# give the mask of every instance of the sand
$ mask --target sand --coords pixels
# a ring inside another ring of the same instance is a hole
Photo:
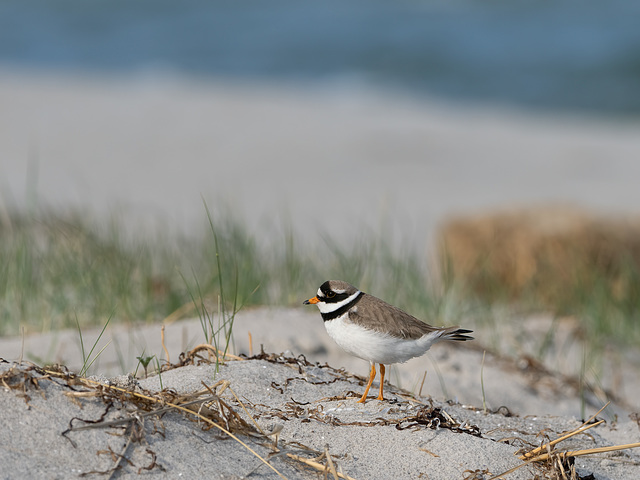
[[[437,344],[427,356],[394,367],[382,403],[371,395],[365,406],[355,403],[364,388],[368,365],[341,352],[327,335],[317,312],[300,309],[255,309],[240,312],[235,321],[235,353],[250,354],[248,332],[253,337],[253,355],[263,350],[277,353],[248,360],[228,361],[216,374],[215,365],[191,364],[145,378],[140,367],[137,380],[115,374],[135,370],[135,357],[143,351],[164,360],[159,325],[110,328],[101,343],[112,342],[91,369],[100,375],[92,378],[109,385],[137,385],[147,393],[168,389],[186,395],[225,379],[248,411],[264,431],[279,430],[279,448],[284,452],[270,462],[285,478],[317,478],[311,469],[286,456],[286,452],[314,459],[327,448],[341,471],[353,478],[418,478],[441,479],[468,478],[471,471],[499,474],[523,463],[514,454],[524,447],[534,448],[545,438],[542,431],[551,439],[581,425],[582,412],[589,417],[603,405],[596,393],[587,394],[583,412],[580,391],[573,387],[566,376],[513,357],[488,353],[482,370],[482,331],[478,340],[461,345]],[[114,436],[115,427],[75,431],[62,436],[74,417],[98,421],[105,411],[105,400],[92,397],[69,398],[71,390],[62,380],[41,380],[37,387],[27,382],[25,398],[22,388],[0,390],[0,433],[4,479],[27,475],[60,479],[86,472],[109,471],[115,464],[107,449],[122,453],[128,437]],[[123,462],[114,478],[136,476],[141,467],[155,466],[142,474],[160,478],[211,476],[218,478],[280,478],[242,445],[211,430],[205,432],[182,412],[165,413],[160,420],[145,416],[143,438],[128,444]],[[599,416],[607,422],[562,446],[570,450],[640,442],[640,427],[633,413],[639,412],[637,366],[630,364],[624,368],[626,395]],[[55,334],[26,336],[22,352],[20,339],[0,339],[0,349],[6,359],[32,358],[54,344],[49,360],[63,362],[78,370],[82,362],[76,332],[64,331]],[[577,458],[576,465],[581,475],[594,474],[597,479],[631,479],[637,476],[640,449]],[[185,320],[166,326],[166,344],[172,363],[179,362],[179,353],[193,348],[203,339],[199,320]],[[266,459],[274,453],[272,442],[254,431],[251,435],[238,435]],[[137,409],[116,402],[104,421],[131,415]],[[436,428],[422,408],[426,405],[429,416],[441,411],[453,420],[453,424]],[[253,424],[229,389],[220,395],[240,416]],[[526,466],[505,478],[530,478],[541,470]],[[85,342],[93,341],[98,331],[86,331]],[[0,367],[5,373],[13,364],[5,360]],[[419,384],[426,369],[428,373],[421,390]],[[483,379],[487,413],[483,410]],[[437,371],[442,375],[444,384],[439,383]]]
[[[45,379],[41,372],[24,372],[28,368],[0,362],[0,374],[15,390],[4,389],[0,396],[2,478],[64,478],[113,472],[113,478],[151,477],[160,478],[318,478],[318,473],[287,454],[314,460],[327,451],[337,472],[352,478],[488,478],[524,464],[517,456],[539,445],[545,435],[553,439],[582,425],[577,419],[548,416],[507,417],[504,412],[491,414],[472,407],[420,398],[415,400],[389,386],[386,401],[370,399],[363,406],[355,402],[364,380],[326,366],[308,364],[301,358],[267,355],[260,359],[230,361],[216,369],[214,365],[187,365],[138,382],[135,388],[149,396],[163,388],[176,392],[171,398],[211,387],[214,413],[226,408],[227,420],[218,423],[238,435],[232,440],[215,428],[205,430],[187,414],[170,411],[158,416],[145,414],[145,409],[133,407],[133,400],[121,401],[115,395],[87,396],[96,390],[76,384],[72,387],[56,377]],[[638,449],[576,458],[575,467],[580,475],[594,474],[594,478],[636,479],[639,459]],[[605,423],[563,444],[562,448],[572,451],[640,440],[638,422],[623,421],[614,425]],[[528,465],[511,473],[505,478],[526,479],[547,469]],[[226,381],[229,387],[222,392],[215,382]],[[257,456],[267,459],[277,473],[270,469]],[[99,379],[107,385],[117,385],[116,380]],[[196,411],[207,414],[207,408],[198,404]],[[277,433],[277,445],[271,433]]]
[[[464,325],[475,330],[476,341],[463,344],[440,343],[425,356],[391,367],[387,378],[394,384],[418,394],[426,371],[422,392],[443,400],[451,400],[470,405],[483,405],[482,382],[485,388],[485,401],[489,408],[496,409],[504,405],[513,413],[520,414],[581,416],[611,400],[614,404],[606,413],[623,417],[640,409],[640,382],[636,373],[640,367],[640,358],[633,354],[594,359],[593,368],[598,368],[597,373],[588,372],[585,380],[595,388],[582,396],[580,378],[583,367],[583,351],[580,344],[572,342],[572,325],[554,324],[556,331],[553,344],[539,363],[533,359],[539,343],[532,340],[529,352],[523,337],[543,340],[552,323],[552,319],[540,316],[514,320],[514,324],[501,324],[501,343],[495,344],[495,330],[481,325]],[[261,346],[268,352],[301,354],[313,362],[326,363],[365,376],[369,373],[369,363],[346,354],[329,337],[315,308],[302,307],[298,308],[260,308],[241,310],[236,317],[233,330],[234,341],[230,348],[230,353],[250,355],[260,351]],[[126,372],[143,371],[136,358],[143,354],[167,360],[161,342],[161,324],[129,326],[111,326],[97,345],[96,352],[111,342],[93,365],[90,372],[113,376]],[[40,364],[59,363],[79,372],[83,363],[78,333],[74,330],[64,330],[55,333],[26,335],[23,347],[21,338],[0,338],[0,351],[4,358],[15,360],[22,358]],[[166,324],[165,341],[171,362],[176,362],[179,354],[203,342],[204,336],[199,318]],[[97,340],[101,328],[84,330],[83,339],[87,349]],[[518,330],[522,325],[527,325],[524,333]],[[583,399],[586,403],[587,412],[583,410]],[[482,369],[483,353],[486,362]],[[518,343],[518,350],[511,346]]]
[[[223,203],[264,235],[273,234],[288,220],[304,238],[315,239],[320,231],[346,241],[376,229],[427,247],[439,222],[451,214],[508,205],[560,201],[608,212],[633,211],[640,202],[640,131],[639,122],[525,115],[520,112],[445,105],[372,91],[327,90],[147,77],[122,78],[2,71],[0,79],[0,218],[12,207],[83,208],[99,215],[118,211],[133,220],[133,233],[147,234],[147,225],[166,234],[191,232],[205,223],[202,197],[217,209]],[[599,409],[609,395],[615,401],[601,417],[607,422],[574,439],[568,448],[578,449],[640,441],[638,364],[635,352],[617,352],[596,363],[601,370],[588,373],[595,387],[582,394],[579,379],[584,353],[575,341],[571,319],[556,326],[558,343],[537,363],[532,357],[552,322],[544,316],[519,318],[499,329],[470,324],[479,340],[464,346],[437,345],[429,355],[390,369],[390,386],[387,400],[356,404],[352,392],[362,393],[363,378],[324,367],[324,363],[364,376],[367,364],[340,352],[327,336],[317,313],[298,309],[244,310],[235,323],[235,352],[251,355],[263,350],[286,355],[227,362],[215,376],[211,365],[189,365],[162,372],[162,386],[186,393],[225,378],[248,410],[246,414],[228,388],[220,397],[248,423],[253,416],[264,430],[280,429],[278,448],[310,459],[327,448],[339,470],[354,478],[471,478],[473,472],[498,474],[522,463],[513,453],[544,441],[541,430],[553,439]],[[121,429],[101,428],[74,431],[62,436],[74,417],[99,420],[107,408],[103,397],[70,397],[66,381],[48,379],[13,361],[60,362],[77,371],[82,365],[76,332],[60,332],[18,338],[0,339],[0,367],[7,385],[0,390],[0,478],[67,478],[94,471],[108,471],[125,452],[115,478],[143,475],[159,478],[280,478],[244,447],[214,430],[205,431],[184,414],[170,410],[160,420],[148,415],[129,444]],[[135,369],[135,358],[144,352],[165,360],[158,325],[110,328],[102,342],[113,341],[91,369],[103,380]],[[600,479],[637,479],[638,449],[576,458],[579,474]],[[198,319],[167,324],[167,346],[172,362],[203,340]],[[424,404],[454,419],[450,426],[424,422],[402,431],[395,426],[401,418],[416,418]],[[270,460],[285,478],[316,478],[318,474],[283,454]],[[265,458],[274,453],[271,438],[244,432],[239,436]],[[103,420],[134,415],[137,408],[116,401]],[[157,393],[161,378],[139,379],[140,387]],[[538,471],[526,466],[505,478],[531,478]],[[310,363],[287,363],[302,353]],[[98,333],[87,331],[84,342],[90,343]]]

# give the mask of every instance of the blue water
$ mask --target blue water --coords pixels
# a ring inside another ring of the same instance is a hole
[[[369,0],[233,0],[0,0],[0,68],[17,66],[59,70],[123,72],[174,71],[192,75],[258,80],[262,79],[382,87],[455,100],[523,106],[529,108],[618,115],[640,115],[640,0],[489,1]]]

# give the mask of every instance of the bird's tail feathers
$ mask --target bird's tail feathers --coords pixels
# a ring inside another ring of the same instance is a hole
[[[440,340],[449,341],[465,341],[472,340],[475,338],[467,335],[468,334],[474,331],[466,329],[463,329],[457,326],[452,327],[447,327],[442,330],[442,335],[440,336]]]

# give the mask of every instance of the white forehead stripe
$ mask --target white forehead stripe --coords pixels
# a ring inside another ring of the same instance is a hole
[[[324,295],[321,290],[320,287],[317,292],[317,296],[319,297],[323,297]]]
[[[358,297],[361,293],[360,291],[356,291],[355,293],[340,302],[335,303],[331,303],[319,302],[317,305],[321,313],[330,313],[335,311],[354,300],[354,299]]]

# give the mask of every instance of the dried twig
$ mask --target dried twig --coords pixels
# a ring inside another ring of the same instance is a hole
[[[317,462],[294,454],[288,453],[287,456],[292,459],[303,463],[319,471],[323,472],[326,470],[326,466]],[[351,477],[342,473],[336,472],[337,477],[342,479],[349,480],[356,480]]]
[[[531,462],[537,462],[544,461],[555,456],[558,456],[564,458],[581,456],[593,454],[610,452],[634,448],[640,448],[640,443],[633,443],[631,444],[617,445],[605,447],[600,447],[588,449],[564,452],[546,453],[540,455],[532,459]]]
[[[266,460],[239,438],[228,430],[207,417],[184,406],[169,402],[147,395],[88,379],[77,377],[78,380],[88,386],[93,387],[99,386],[106,390],[116,391],[140,398],[156,404],[160,404],[166,408],[171,408],[193,415],[221,431],[236,441],[255,456],[277,474],[281,478],[287,480],[284,476]],[[45,372],[53,376],[61,377],[65,375],[58,372],[45,370]]]
[[[519,457],[522,461],[536,456],[540,451],[548,450],[552,447],[561,442],[571,437],[583,432],[604,422],[604,420],[601,420],[595,423],[590,424],[597,416],[599,414],[608,406],[610,402],[607,402],[600,410],[593,415],[585,422],[579,427],[566,435],[559,438],[537,448],[531,451],[526,453]]]
[[[629,444],[570,451],[561,451],[553,452],[552,448],[559,443],[576,435],[584,432],[591,428],[602,424],[604,419],[590,424],[609,404],[608,402],[597,412],[579,427],[569,433],[532,450],[520,456],[520,458],[526,462],[507,471],[492,477],[489,480],[501,479],[519,469],[528,465],[541,462],[548,460],[556,460],[558,465],[562,468],[563,461],[568,458],[593,454],[616,451],[640,447],[640,443]],[[547,453],[540,453],[544,451]]]
[[[168,350],[165,344],[165,326],[164,323],[161,327],[161,342],[166,356],[166,360],[169,365],[170,363],[170,358]]]
[[[216,355],[221,359],[228,358],[236,360],[244,360],[246,359],[229,353],[226,353],[220,350],[209,344],[200,344],[188,352],[186,356],[192,356],[196,353],[202,350],[207,350],[214,355]]]

